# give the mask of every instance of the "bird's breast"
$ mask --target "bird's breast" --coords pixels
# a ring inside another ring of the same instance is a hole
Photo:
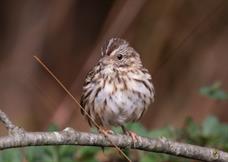
[[[144,84],[133,79],[127,79],[130,77],[122,77],[121,79],[119,75],[119,78],[113,78],[104,82],[103,88],[101,88],[94,101],[94,105],[95,111],[96,111],[103,114],[102,117],[105,124],[106,125],[120,125],[127,122],[137,120],[141,115],[143,111],[147,108],[150,103],[150,100],[151,96],[150,92]]]

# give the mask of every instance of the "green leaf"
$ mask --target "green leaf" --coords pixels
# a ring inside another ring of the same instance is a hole
[[[212,99],[221,100],[227,100],[228,98],[228,93],[224,91],[221,89],[221,85],[220,82],[217,82],[212,85],[210,86],[207,86],[200,88],[200,94],[205,95],[203,96],[207,96]]]
[[[151,157],[147,155],[146,155],[142,157],[141,156],[140,162],[157,162],[156,159]]]
[[[164,137],[173,139],[176,138],[176,134],[175,136],[176,132],[175,132],[176,130],[172,127],[168,127],[170,126],[162,128],[155,130],[153,130],[147,134],[149,135],[147,136],[155,138]]]
[[[136,133],[141,136],[147,136],[148,132],[144,127],[142,124],[135,122],[137,123],[130,123],[126,125],[126,127],[127,129]]]
[[[74,162],[76,161],[72,158],[68,157],[64,158],[61,158],[60,162]]]
[[[89,162],[96,162],[96,161],[95,157],[97,153],[102,149],[98,147],[92,147],[82,146],[84,147],[80,147],[80,150],[79,148],[76,154],[76,159],[78,159],[78,161]]]
[[[152,153],[144,153],[142,154],[141,154],[140,158],[140,162],[162,162],[171,161],[171,157],[172,159],[172,156],[164,154]],[[172,162],[176,162],[174,161],[172,161]]]
[[[50,125],[49,123],[48,130],[48,131],[52,132],[55,131],[59,131],[59,128],[56,124],[52,123]]]
[[[2,151],[0,153],[0,162],[12,162],[10,161],[15,162],[22,162],[22,156],[19,149],[10,149]]]
[[[76,151],[76,147],[75,146],[63,145],[61,146],[59,146],[59,156],[62,157],[73,157]]]
[[[219,135],[220,129],[221,129],[221,125],[219,123],[218,119],[212,116],[210,116],[206,119],[205,119],[202,125],[202,132],[205,137],[215,136]]]
[[[40,162],[41,160],[40,156],[41,157],[43,157],[45,154],[44,147],[40,146],[39,147],[33,146],[34,147],[29,147],[25,148],[25,153],[26,159],[30,162]]]
[[[192,143],[196,143],[200,144],[200,145],[204,143],[204,139],[202,139],[202,130],[199,124],[195,123],[192,119],[193,118],[187,118],[185,121],[185,126],[182,130],[182,134],[186,135],[185,136],[185,140],[188,142]]]
[[[84,147],[80,147],[79,151],[78,149],[78,154],[87,155],[92,155],[98,152],[98,150],[99,152],[101,148],[97,147],[83,146]]]

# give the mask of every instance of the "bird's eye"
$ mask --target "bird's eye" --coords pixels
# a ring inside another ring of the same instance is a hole
[[[117,56],[118,60],[120,60],[124,57],[123,56],[122,54],[118,54]]]

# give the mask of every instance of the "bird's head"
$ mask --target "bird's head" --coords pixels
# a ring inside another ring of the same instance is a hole
[[[138,53],[130,46],[128,42],[122,39],[118,38],[112,38],[106,42],[102,48],[101,55],[102,59],[101,57],[100,63],[104,66],[108,66],[114,68],[119,71],[123,70],[127,68],[136,67],[141,67],[142,65],[140,57]]]

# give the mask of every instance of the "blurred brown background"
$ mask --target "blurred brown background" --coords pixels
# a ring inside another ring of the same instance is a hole
[[[0,106],[14,121],[28,130],[45,130],[50,123],[54,122],[62,128],[66,126],[71,126],[78,130],[88,130],[88,125],[79,112],[79,108],[67,95],[44,69],[34,60],[33,55],[40,57],[72,92],[75,97],[79,99],[84,78],[89,69],[95,64],[100,55],[100,48],[104,40],[114,37],[121,37],[127,39],[134,48],[140,53],[145,66],[149,69],[153,77],[156,93],[156,102],[150,108],[141,121],[147,128],[155,128],[170,124],[177,126],[182,126],[184,119],[189,116],[200,122],[210,114],[215,115],[224,122],[228,122],[228,103],[224,101],[215,101],[199,95],[199,87],[212,84],[216,81],[221,81],[223,90],[228,90],[228,66],[228,1],[224,0],[189,0],[185,1],[180,0],[75,0],[2,0],[0,7],[0,26]],[[0,126],[1,134],[4,128]]]

